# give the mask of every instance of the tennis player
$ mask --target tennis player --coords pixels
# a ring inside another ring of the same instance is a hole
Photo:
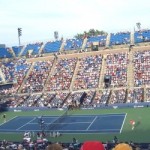
[[[6,121],[6,114],[3,114],[2,118],[3,117],[4,124]]]
[[[133,131],[135,127],[135,121],[134,120],[130,120],[130,123],[131,125]]]

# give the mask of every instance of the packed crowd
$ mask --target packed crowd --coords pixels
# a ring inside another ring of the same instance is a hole
[[[63,58],[65,59],[60,59],[56,64],[55,69],[50,78],[47,84],[47,91],[51,91],[64,90],[68,90],[70,86],[74,72],[76,65],[78,59],[76,58]]]
[[[124,89],[119,89],[121,90],[116,90],[112,91],[111,97],[109,103],[110,104],[123,103],[125,103],[126,99],[125,100],[126,96],[126,90]]]
[[[93,99],[94,99],[95,91],[89,91],[85,93],[87,94],[86,95],[84,99],[83,100],[83,104],[82,102],[83,108],[84,106],[87,107],[91,106]]]
[[[144,100],[144,89],[142,88],[138,88],[136,89],[130,89],[128,92],[127,103],[134,103],[143,102]]]
[[[72,92],[66,100],[64,104],[65,108],[66,107],[70,105],[75,104],[78,106],[80,103],[80,99],[83,93],[84,92],[73,92],[73,94]]]
[[[22,89],[22,93],[28,93],[37,92],[41,92],[43,90],[46,79],[47,79],[52,66],[53,61],[37,61],[39,62],[35,62],[34,66],[27,79],[26,80],[24,85]]]
[[[138,87],[142,85],[149,85],[150,83],[150,66],[149,68],[150,60],[150,51],[137,51],[139,52],[135,52],[134,55],[133,59],[134,69],[134,86]]]
[[[133,141],[127,142],[121,142],[115,135],[111,142],[110,141],[102,142],[98,140],[88,141],[84,141],[83,143],[79,142],[76,138],[73,137],[68,143],[54,142],[53,143],[48,140],[49,135],[44,133],[40,133],[38,132],[35,136],[34,133],[26,132],[25,132],[23,136],[23,138],[22,142],[15,142],[5,141],[7,140],[0,141],[0,149],[3,150],[93,150],[91,149],[96,150],[148,150],[150,146],[149,143],[140,143],[140,144],[132,142]],[[52,138],[57,138],[56,136]],[[34,138],[35,140],[31,139]]]
[[[7,83],[13,82],[13,87],[0,90],[0,94],[3,95],[11,94],[15,95],[20,86],[23,84],[21,92],[27,94],[29,98],[25,96],[16,96],[15,99],[9,97],[10,101],[9,105],[14,108],[22,106],[35,107],[41,107],[58,108],[62,107],[66,108],[73,100],[80,104],[80,98],[84,91],[78,92],[78,90],[93,90],[94,88],[98,88],[103,56],[101,54],[99,55],[85,56],[78,60],[79,59],[75,57],[71,58],[56,59],[56,64],[51,72],[53,60],[45,61],[40,61],[32,63],[22,58],[18,58],[11,60],[1,60],[0,65],[1,69],[4,74]],[[86,92],[86,96],[83,102],[83,106],[92,106],[96,107],[105,104],[109,101],[110,104],[123,103],[127,100],[127,103],[139,102],[143,101],[144,97],[144,90],[140,88],[127,91],[125,89],[117,90],[105,90],[99,91],[95,93],[95,91]],[[106,66],[104,75],[109,75],[112,77],[111,82],[111,87],[127,87],[127,73],[128,57],[128,53],[116,53],[114,54],[107,54],[107,57],[104,59],[106,63],[105,68]],[[148,85],[149,83],[149,75],[150,73],[148,65],[149,65],[149,57],[150,51],[145,51],[141,52],[135,52],[133,57],[134,73],[134,80],[135,86]],[[70,87],[72,80],[74,74],[73,86],[72,86],[75,91],[68,96]],[[146,89],[146,96],[148,102],[149,100],[149,89]],[[74,76],[77,60],[79,65]],[[46,91],[51,93],[46,93],[42,94],[45,85]],[[34,96],[35,92],[39,92],[40,97]],[[31,67],[29,75],[27,73]],[[61,90],[66,90],[64,94]],[[49,76],[50,72],[53,74]],[[25,83],[22,83],[24,79]],[[26,74],[28,76],[25,78]],[[53,94],[50,92],[54,92]]]
[[[3,103],[7,104],[7,107],[11,108],[24,107],[25,104],[27,99],[29,96],[25,95],[26,96],[12,96],[3,98],[0,100],[4,102]]]
[[[66,99],[65,99],[68,95],[68,93],[60,92],[56,92],[58,93],[53,93],[37,94],[23,95],[19,95],[7,97],[0,100],[2,101],[7,104],[7,105],[9,108],[26,107],[38,107],[36,108],[40,107],[55,108],[67,108],[68,105],[64,103]]]
[[[42,102],[40,101],[41,95],[34,94],[36,95],[30,95],[26,100],[24,103],[24,107],[43,107],[44,106]]]
[[[150,102],[150,88],[147,88],[146,91],[146,96],[145,101]]]
[[[72,93],[66,92],[58,92],[39,94],[16,95],[2,98],[1,101],[2,101],[7,104],[8,108],[27,107],[54,108],[68,108],[69,105],[72,105],[84,107],[96,107],[107,106],[113,104],[133,103],[137,103],[142,102],[144,101],[144,89],[142,88],[136,88],[138,89],[133,89],[125,90],[127,89],[111,90],[109,89],[97,91],[93,90],[85,91],[87,92],[82,91],[78,92],[70,92]],[[145,101],[148,102],[150,101],[150,90],[148,87],[146,90],[146,99]],[[85,94],[84,98],[83,94]]]
[[[82,92],[74,92],[70,93],[70,94],[64,103],[65,104],[62,106],[67,107],[70,105],[73,105],[78,107],[79,105],[83,107],[90,107],[91,104],[95,95],[95,91],[89,91],[85,92],[81,91]],[[83,96],[84,94],[84,98]]]
[[[0,65],[1,69],[5,76],[6,82],[7,83],[13,83],[13,86],[11,88],[5,89],[0,91],[1,94],[9,94],[16,93],[17,89],[18,90],[22,83],[24,78],[26,75],[26,74],[30,68],[31,67],[31,63],[26,61],[26,59],[20,58],[22,59],[19,58],[12,60],[5,60],[7,61],[0,62]]]
[[[105,75],[110,75],[111,77],[111,86],[114,87],[123,87],[127,86],[127,70],[128,58],[128,54],[126,53],[116,53],[114,54],[108,54],[106,60],[106,66]]]
[[[50,104],[52,108],[61,108],[62,107],[66,97],[67,97],[68,93],[62,92],[57,92],[56,96],[51,100]]]
[[[93,56],[87,56],[83,58],[81,58],[79,68],[77,73],[76,78],[74,82],[74,90],[85,89],[97,88],[99,83],[99,79],[100,73],[102,62],[102,55],[97,55]]]
[[[94,99],[92,103],[93,107],[100,107],[102,105],[106,105],[108,102],[110,94],[110,90],[106,89],[108,90],[102,90],[104,91],[100,90],[102,91],[97,91]]]

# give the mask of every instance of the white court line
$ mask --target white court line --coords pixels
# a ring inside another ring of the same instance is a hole
[[[18,117],[19,116],[16,116],[14,117],[9,120],[8,120],[5,122],[1,124],[0,125],[1,126],[6,123]]]
[[[117,116],[124,116],[126,114],[106,114],[102,115],[104,114],[98,115],[100,114],[92,115],[88,114],[90,115],[75,115],[69,116],[69,115],[67,116],[71,118],[72,117],[96,117],[96,116],[100,117],[104,117]]]
[[[20,127],[15,130],[18,130],[25,126],[31,122],[36,119],[35,116],[34,118]]]
[[[96,116],[91,123],[87,128],[86,130],[88,130],[95,121],[97,118],[97,116]],[[91,130],[90,129],[90,131],[91,131]]]
[[[66,123],[68,122],[64,123],[54,123],[55,124],[75,124],[88,123],[92,123],[90,122],[74,122]],[[39,123],[28,123],[28,124],[32,124],[30,125],[34,124],[35,125]],[[46,123],[44,124],[48,124],[50,123]],[[53,123],[52,123],[52,124],[53,124]]]
[[[120,133],[121,133],[126,119],[127,113],[126,114],[123,121],[120,131]]]
[[[56,131],[61,131],[65,133],[65,131],[69,132],[69,131],[73,132],[72,131],[76,132],[83,131],[87,134],[88,134],[86,130],[58,130]],[[115,131],[119,131],[119,129],[102,129],[100,130],[88,130],[91,131],[99,131],[97,132],[103,131],[110,131],[114,130]],[[31,130],[34,131],[40,131],[38,130]],[[24,130],[18,130],[21,131],[26,131]],[[54,130],[50,130],[48,131],[52,131]],[[80,134],[79,132],[78,134]],[[111,132],[109,132],[109,133],[110,133]]]

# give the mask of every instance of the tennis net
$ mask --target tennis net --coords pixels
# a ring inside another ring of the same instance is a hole
[[[56,129],[57,125],[63,122],[63,121],[66,117],[68,112],[67,113],[67,109],[63,114],[64,115],[62,115],[55,120],[51,123],[49,124],[48,128],[49,130],[53,130]]]

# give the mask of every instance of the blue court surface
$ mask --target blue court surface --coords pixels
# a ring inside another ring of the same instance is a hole
[[[0,125],[0,132],[21,132],[30,131],[37,132],[43,130],[50,132],[54,131],[58,131],[62,133],[121,133],[125,121],[126,115],[127,114],[105,114],[101,115],[69,115],[62,118],[61,121],[57,122],[56,120],[60,117],[58,116],[42,116],[42,120],[45,122],[42,124],[39,122],[39,118],[35,116],[18,116],[7,122]]]

